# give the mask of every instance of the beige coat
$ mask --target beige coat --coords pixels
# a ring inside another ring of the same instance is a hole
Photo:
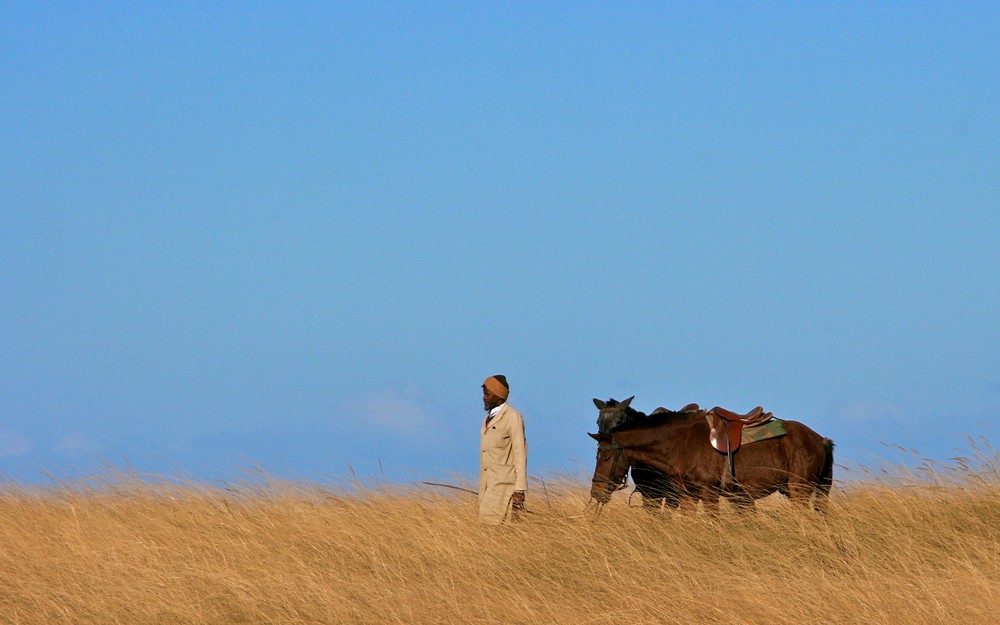
[[[509,517],[511,498],[515,490],[527,491],[527,447],[523,417],[512,407],[505,404],[498,414],[486,426],[485,417],[481,429],[481,445],[479,483],[480,518],[484,523],[501,524]]]

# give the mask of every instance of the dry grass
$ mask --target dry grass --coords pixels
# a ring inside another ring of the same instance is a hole
[[[619,494],[597,518],[581,516],[590,485],[571,479],[532,488],[529,519],[516,526],[492,530],[478,524],[473,496],[432,487],[365,490],[284,482],[253,483],[222,487],[117,474],[46,489],[0,486],[0,623],[30,624],[443,623],[631,623],[791,623],[993,623],[1000,608],[1000,482],[993,468],[893,481],[860,480],[836,492],[827,517],[800,511],[779,499],[765,500],[757,512],[741,516],[726,510],[715,520],[700,514],[650,516]]]

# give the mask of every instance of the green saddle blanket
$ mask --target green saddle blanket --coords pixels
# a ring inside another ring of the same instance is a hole
[[[788,434],[781,419],[773,418],[762,424],[751,427],[744,427],[742,431],[741,444],[746,444],[783,436]]]

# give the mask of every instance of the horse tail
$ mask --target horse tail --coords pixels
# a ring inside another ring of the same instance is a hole
[[[819,498],[816,503],[818,509],[825,510],[825,501],[829,495],[833,481],[833,474],[834,458],[833,451],[835,446],[833,440],[823,437],[822,442],[825,452],[825,457],[817,485],[817,489]],[[822,503],[819,499],[823,499]]]
[[[833,440],[824,437],[822,441],[826,452],[826,456],[820,477],[821,479],[820,483],[828,492],[832,485],[833,479],[833,474],[834,458],[833,453],[835,445]]]

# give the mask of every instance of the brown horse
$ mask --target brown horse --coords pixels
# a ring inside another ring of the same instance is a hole
[[[740,508],[752,505],[754,500],[778,492],[807,507],[812,499],[815,510],[825,510],[832,481],[833,459],[833,440],[822,437],[800,422],[783,420],[787,434],[781,437],[745,444],[734,455],[735,479],[731,476],[727,456],[716,451],[709,443],[709,427],[703,412],[675,412],[667,411],[618,426],[612,431],[589,435],[599,442],[591,495],[603,505],[624,481],[631,466],[640,463],[658,470],[669,478],[681,494],[681,503],[701,499],[709,512],[717,511],[719,497],[724,496]]]

